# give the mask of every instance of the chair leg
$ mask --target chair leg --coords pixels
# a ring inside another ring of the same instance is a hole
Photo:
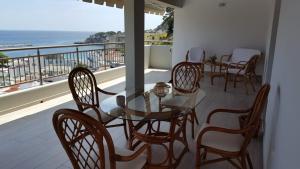
[[[197,148],[196,152],[196,156],[195,161],[196,159],[195,164],[195,169],[200,169],[201,161],[201,148]]]
[[[247,169],[246,158],[244,154],[241,158],[241,168],[243,169]]]
[[[251,169],[253,169],[253,167],[251,159],[249,153],[247,151],[247,161],[250,168]]]
[[[249,78],[249,82],[252,87],[252,88],[255,93],[256,90],[252,80],[252,79],[251,75]]]
[[[193,140],[194,138],[194,127],[195,121],[195,117],[192,112],[191,117],[191,121],[192,127],[191,128],[192,132],[191,130],[192,134],[191,132],[192,135]]]
[[[225,77],[225,85],[224,90],[226,93],[227,89],[228,79],[228,74],[226,74]]]
[[[238,79],[237,80],[238,76],[239,75],[235,75],[234,80],[234,88],[236,88],[237,81]]]
[[[199,125],[199,121],[197,117],[197,115],[194,107],[193,112],[194,120],[195,120],[197,125]]]
[[[207,154],[207,150],[205,148],[204,150],[202,159],[205,160],[206,160]]]
[[[244,83],[246,91],[247,96],[249,94],[248,89],[248,79],[245,75],[244,78]]]
[[[129,136],[128,137],[127,126],[126,120],[123,120],[123,124],[124,132],[126,140],[128,140]]]

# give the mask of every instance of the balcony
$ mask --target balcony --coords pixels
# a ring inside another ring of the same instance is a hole
[[[1,168],[5,169],[12,168],[63,169],[72,168],[68,158],[61,145],[55,133],[50,120],[55,110],[62,108],[70,108],[77,109],[70,94],[67,95],[55,98],[42,103],[1,116],[0,121],[1,124],[0,129],[0,145],[1,143],[0,154],[1,158],[0,160]],[[201,88],[207,93],[206,97],[197,108],[198,118],[202,123],[210,111],[215,108],[226,107],[244,108],[250,106],[254,98],[254,94],[248,96],[245,94],[243,86],[238,86],[238,88],[227,93],[223,92],[223,87],[224,83],[223,79],[215,79],[215,83],[212,87],[209,80],[206,76],[201,82]],[[158,81],[168,81],[170,77],[170,71],[163,69],[145,69],[145,83],[154,83]],[[254,168],[262,168],[261,139],[259,138],[253,140],[249,148],[250,153],[254,164]],[[188,133],[190,151],[185,155],[178,168],[179,169],[194,168],[194,156],[195,144],[191,137],[190,133]],[[100,84],[101,87],[110,91],[117,92],[124,90],[125,86],[125,76],[120,77]],[[114,141],[115,146],[126,148],[126,141],[121,127],[116,129],[109,129]],[[230,127],[238,125],[236,117],[222,116],[216,117],[216,123]],[[205,169],[214,168],[218,168],[222,169],[233,168],[230,163],[225,162],[204,166]],[[158,158],[162,157],[156,152]],[[101,100],[106,98],[104,95]],[[186,128],[190,128],[189,124]]]

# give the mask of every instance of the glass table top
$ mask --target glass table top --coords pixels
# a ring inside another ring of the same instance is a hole
[[[122,119],[130,120],[134,121],[151,120],[167,120],[171,118],[181,116],[188,113],[200,103],[205,97],[205,93],[203,90],[199,89],[193,93],[189,94],[185,94],[177,92],[172,88],[171,84],[168,84],[169,87],[165,87],[163,94],[158,94],[158,91],[154,89],[156,84],[155,83],[151,84],[145,84],[144,92],[135,93],[123,91],[114,96],[108,98],[104,100],[100,103],[100,110],[108,115]]]

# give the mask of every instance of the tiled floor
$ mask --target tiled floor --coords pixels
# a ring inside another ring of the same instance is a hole
[[[0,169],[58,169],[72,168],[67,156],[54,132],[52,125],[52,116],[54,111],[60,108],[75,108],[73,101],[67,101],[63,103],[62,98],[58,99],[61,104],[11,122],[0,125]],[[206,97],[197,108],[198,117],[202,123],[210,111],[216,108],[244,108],[250,106],[254,98],[254,93],[247,95],[245,93],[244,85],[238,85],[238,88],[234,89],[231,84],[227,93],[223,92],[223,87],[224,83],[223,79],[215,79],[215,85],[211,86],[207,77],[201,81],[201,87],[206,93]],[[262,168],[261,163],[262,156],[261,151],[261,139],[254,139],[249,147],[252,160],[254,164],[254,168],[258,169]],[[194,168],[194,142],[191,138],[190,133],[188,133],[190,151],[185,155],[178,168],[179,169],[187,169]],[[170,71],[158,71],[154,70],[148,72],[145,76],[146,83],[153,83],[159,81],[168,81],[170,76]],[[114,141],[114,144],[120,147],[125,147],[126,143],[122,129],[109,129]],[[236,126],[237,122],[236,117],[224,116],[220,115],[213,121],[219,125],[221,124],[224,126]],[[228,169],[235,168],[225,162],[204,166],[203,169]],[[124,81],[107,88],[108,91],[119,92],[124,89]],[[24,111],[33,111],[33,109],[24,109]],[[47,104],[47,102],[37,106],[39,107]],[[188,126],[188,132],[191,126]],[[155,152],[158,155],[162,153]]]

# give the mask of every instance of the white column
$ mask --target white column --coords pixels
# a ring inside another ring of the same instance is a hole
[[[124,0],[125,24],[125,54],[126,76],[126,91],[140,91],[144,89],[144,0]]]

